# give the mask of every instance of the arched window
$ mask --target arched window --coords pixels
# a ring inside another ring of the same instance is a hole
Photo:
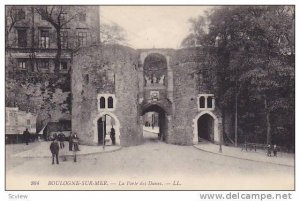
[[[212,108],[212,105],[213,97],[209,96],[207,99],[207,108]]]
[[[113,99],[110,95],[108,98],[108,108],[113,108]]]
[[[102,97],[100,99],[100,108],[105,108],[105,99],[106,98]]]
[[[199,104],[200,108],[205,108],[205,97],[203,96],[202,95],[199,99]]]

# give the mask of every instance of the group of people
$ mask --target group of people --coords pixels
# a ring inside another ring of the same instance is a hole
[[[50,145],[50,149],[52,156],[52,164],[55,164],[55,160],[57,165],[58,163],[59,165],[59,150],[65,148],[65,140],[66,140],[65,136],[61,130],[58,134],[56,133],[53,134],[52,141]],[[74,161],[76,162],[76,151],[80,151],[79,148],[79,139],[76,133],[72,133],[72,131],[67,139],[69,143],[69,151],[75,151],[75,157]],[[23,133],[23,138],[26,145],[28,145],[30,138],[30,134],[27,128]],[[115,130],[113,127],[111,128],[110,137],[112,141],[112,145],[115,145],[116,143],[115,134]]]
[[[58,160],[59,151],[60,149],[64,149],[65,145],[64,143],[65,139],[65,136],[61,131],[58,135],[55,133],[54,132],[52,144],[51,142],[50,146],[50,150],[52,155],[52,164],[54,164],[56,158],[56,164],[59,164],[59,158]],[[69,151],[80,151],[79,148],[79,139],[76,133],[71,133],[69,137],[68,136],[69,146]]]
[[[153,130],[154,128],[154,123],[151,123],[147,121],[145,123],[146,128],[147,127],[152,127]]]
[[[64,144],[65,138],[65,136],[61,130],[59,134],[55,133],[53,133],[53,136],[49,139],[52,139],[52,141],[57,140],[59,143],[59,148],[62,149],[66,146]]]
[[[270,157],[272,156],[272,151],[273,153],[273,154],[276,158],[277,157],[277,153],[279,149],[275,143],[272,147],[270,144],[267,146],[267,156]]]
[[[277,154],[279,150],[279,148],[275,143],[273,146],[270,144],[269,144],[265,147],[266,151],[266,155],[269,157],[271,157],[273,152],[273,156],[277,157]],[[257,145],[258,144],[251,143],[249,144],[245,142],[242,147],[241,151],[245,150],[246,151],[254,149],[256,153]]]
[[[69,151],[74,151],[72,150],[76,151],[80,151],[79,148],[79,139],[76,133],[73,134],[72,132],[68,138],[69,146]]]

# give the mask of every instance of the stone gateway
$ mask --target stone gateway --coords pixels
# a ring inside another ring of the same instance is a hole
[[[167,143],[182,145],[190,145],[199,143],[199,139],[203,139],[218,143],[222,132],[222,121],[219,109],[215,103],[215,96],[216,78],[212,65],[209,69],[202,64],[207,56],[200,47],[181,49],[142,49],[136,50],[128,47],[117,45],[97,45],[80,49],[73,55],[72,74],[72,131],[77,133],[82,144],[93,145],[100,145],[104,144],[110,130],[114,128],[116,144],[122,146],[130,146],[143,144],[143,130],[144,122],[143,115],[150,112],[157,113],[159,132],[159,139]]]

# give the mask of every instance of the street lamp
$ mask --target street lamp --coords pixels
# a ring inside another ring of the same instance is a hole
[[[106,114],[104,114],[103,117],[103,150],[105,150],[105,144],[106,130]]]

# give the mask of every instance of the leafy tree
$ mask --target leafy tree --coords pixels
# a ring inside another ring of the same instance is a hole
[[[14,78],[6,77],[6,106],[11,107],[19,107],[21,110],[31,112],[38,114],[38,119],[37,123],[39,128],[43,127],[47,122],[52,121],[57,121],[61,118],[70,119],[70,109],[71,105],[69,84],[69,76],[62,77],[62,76],[59,77],[53,74],[39,74],[39,76],[36,75],[16,74]]]
[[[206,50],[211,49],[213,46],[216,50],[214,55],[218,61],[216,67],[219,87],[217,92],[218,104],[222,108],[223,118],[225,118],[225,110],[233,111],[238,111],[239,123],[239,129],[242,139],[250,139],[265,143],[279,143],[281,142],[272,140],[272,133],[276,133],[277,127],[284,128],[288,132],[288,136],[293,136],[294,114],[294,70],[294,58],[295,54],[294,49],[294,7],[288,6],[236,6],[232,7],[221,7],[214,10],[207,16],[209,23],[209,32],[203,37],[205,41],[203,43]],[[291,125],[278,125],[279,123],[274,117],[282,114],[286,120]],[[193,27],[199,27],[201,34],[203,29],[197,25],[201,24],[202,20],[195,21]],[[264,134],[265,138],[260,137]]]
[[[190,18],[189,20],[190,26],[191,24],[190,32],[186,38],[184,38],[181,44],[182,47],[191,47],[204,45],[205,41],[205,38],[207,34],[207,17],[199,16],[197,17],[199,18]]]
[[[105,44],[116,44],[121,43],[126,41],[126,35],[124,29],[120,26],[116,24],[112,24],[102,23],[100,26],[100,38],[102,43]]]

